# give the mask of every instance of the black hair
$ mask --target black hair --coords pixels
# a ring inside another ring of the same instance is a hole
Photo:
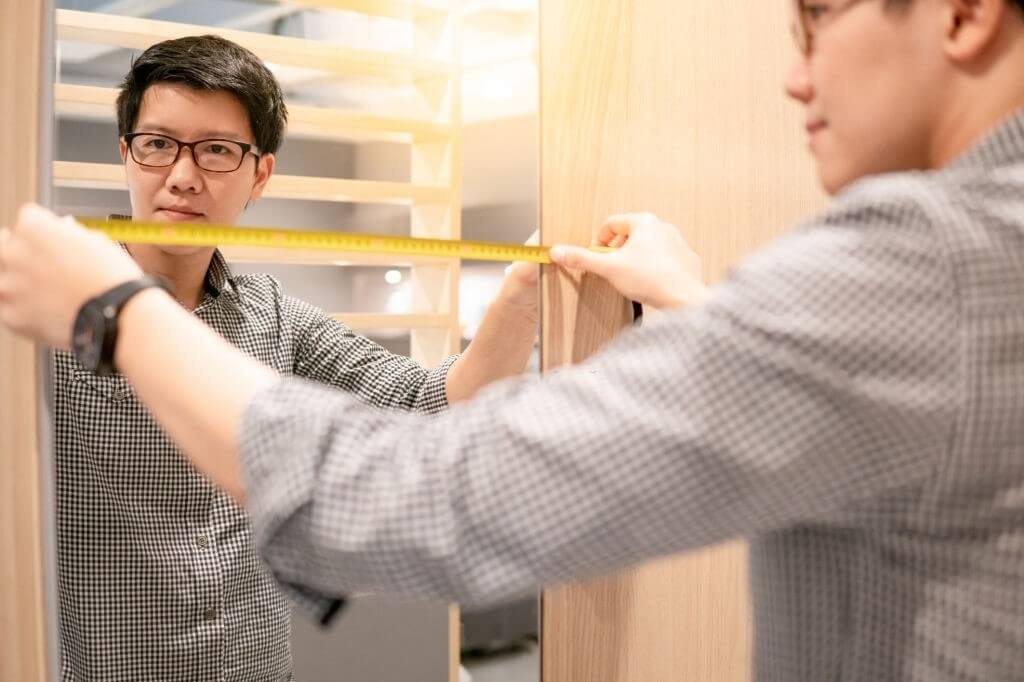
[[[280,86],[274,76],[258,57],[242,46],[215,35],[201,35],[163,41],[148,48],[133,62],[121,85],[116,104],[119,136],[134,132],[145,92],[150,85],[162,82],[181,83],[198,90],[223,90],[235,96],[247,111],[256,146],[261,154],[274,153],[280,148],[287,120],[287,111]]]

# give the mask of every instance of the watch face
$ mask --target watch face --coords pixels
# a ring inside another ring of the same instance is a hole
[[[72,345],[75,356],[82,365],[90,371],[96,371],[100,358],[106,321],[103,312],[102,305],[95,301],[90,301],[83,306],[76,319],[73,331]]]

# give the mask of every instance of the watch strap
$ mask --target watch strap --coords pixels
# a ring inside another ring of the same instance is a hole
[[[159,288],[173,295],[173,290],[169,282],[165,278],[155,275],[148,274],[116,286],[93,299],[103,312],[103,316],[106,321],[99,360],[96,373],[102,376],[113,374],[115,369],[113,360],[118,336],[118,321],[119,315],[124,306],[137,294],[149,288]]]

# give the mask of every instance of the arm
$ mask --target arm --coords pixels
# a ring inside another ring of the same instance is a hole
[[[357,334],[344,324],[314,306],[290,297],[280,297],[281,316],[295,337],[294,375],[348,391],[375,407],[402,409],[432,414],[447,408],[445,382],[456,357],[447,358],[439,367],[427,369],[408,357],[391,352],[366,337]]]
[[[309,304],[282,296],[283,316],[298,326],[294,373],[299,376],[341,388],[358,395],[369,403],[379,407],[392,407],[430,413],[439,412],[451,403],[467,399],[483,386],[503,378],[520,374],[527,364],[536,336],[537,314],[537,265],[517,264],[510,268],[497,297],[489,307],[474,339],[462,355],[449,357],[439,367],[427,369],[407,357],[390,352]]]
[[[610,572],[648,559],[795,524],[821,522],[899,489],[910,502],[947,449],[959,404],[956,320],[951,277],[925,228],[886,230],[855,225],[800,234],[753,259],[700,310],[673,313],[660,325],[624,335],[591,363],[551,375],[543,384],[505,383],[431,421],[374,412],[295,382],[285,382],[261,394],[242,419],[241,450],[258,544],[281,580],[316,587],[399,591],[475,604],[506,599],[545,584]],[[880,524],[905,511],[889,506],[871,511]],[[283,450],[314,455],[281,461]],[[318,406],[297,414],[293,404]]]
[[[898,487],[920,486],[935,459],[945,451],[957,410],[958,363],[951,279],[926,223],[908,225],[905,205],[890,218],[878,208],[870,230],[857,222],[864,209],[830,217],[829,229],[809,230],[755,257],[700,310],[672,313],[663,324],[626,334],[590,363],[557,373],[541,384],[505,383],[438,417],[380,412],[343,396],[294,380],[279,381],[193,320],[161,293],[147,293],[124,312],[129,342],[120,345],[117,359],[153,412],[199,468],[238,496],[243,475],[257,543],[282,581],[331,592],[389,590],[475,603],[501,600],[544,584],[590,575],[733,537],[824,517]],[[76,264],[63,255],[75,235],[26,229],[25,242],[42,233],[29,251],[63,272]],[[211,400],[193,401],[197,386],[211,392]],[[34,259],[18,257],[18,267],[31,270]]]
[[[538,282],[539,266],[526,263],[516,263],[509,267],[498,296],[489,306],[473,340],[448,372],[447,393],[449,402],[453,403],[468,399],[484,386],[504,378],[521,374],[528,362],[537,335],[539,300]]]

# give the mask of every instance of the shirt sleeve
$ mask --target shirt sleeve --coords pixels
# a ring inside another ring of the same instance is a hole
[[[402,409],[432,414],[447,408],[446,382],[448,371],[459,356],[450,356],[435,369],[428,369],[407,357],[393,353],[367,338],[355,333],[347,326],[314,306],[288,297],[283,297],[284,316],[296,329],[294,375],[346,390],[370,404],[378,407]]]
[[[896,489],[913,502],[933,468],[946,453],[960,406],[956,287],[943,247],[918,200],[853,193],[828,214],[769,247],[742,265],[703,308],[678,312],[652,327],[627,331],[590,362],[550,374],[543,382],[507,381],[434,418],[375,410],[337,393],[294,379],[283,380],[254,399],[240,424],[240,453],[257,545],[281,581],[322,592],[387,591],[478,606],[504,601],[548,585],[609,573],[647,560],[801,523],[823,522],[846,510],[871,505]],[[892,507],[878,502],[873,518],[882,523]]]

